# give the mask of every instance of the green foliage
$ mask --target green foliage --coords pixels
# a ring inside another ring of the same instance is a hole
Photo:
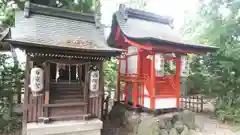
[[[100,3],[100,0],[57,0],[57,7],[65,9],[67,9],[78,12],[89,13],[93,13],[95,7],[97,8]],[[23,9],[25,0],[0,0],[0,25],[2,25],[13,26],[15,22],[14,21],[14,6],[16,5],[18,8]]]
[[[20,124],[20,121],[13,112],[13,95],[16,93],[20,93],[21,91],[23,76],[23,72],[20,68],[20,66],[18,62],[13,62],[13,59],[7,55],[3,54],[0,54],[0,74],[1,72],[0,79],[0,133],[6,133],[10,132],[14,128],[19,128]]]
[[[78,1],[74,0],[58,0],[57,2],[57,4],[58,2],[57,7],[61,8],[68,9],[79,12],[90,13],[94,11],[93,8],[94,5],[93,0],[76,0]]]
[[[191,65],[192,74],[189,78],[193,85],[192,88],[200,91],[206,94],[211,95],[217,96],[216,115],[222,120],[234,120],[239,121],[240,115],[240,90],[239,92],[240,86],[240,50],[239,52],[240,46],[239,38],[240,34],[240,11],[240,0],[213,0],[208,3],[201,6],[197,21],[193,21],[183,30],[187,33],[195,36],[196,40],[201,43],[205,43],[214,45],[220,48],[217,53],[203,57],[195,56],[194,55],[195,59]]]
[[[10,0],[0,0],[0,25],[2,25],[13,26],[14,24],[14,10],[13,5],[14,7],[14,2]]]
[[[115,90],[116,88],[117,71],[117,60],[114,58],[112,58],[112,59],[104,63],[104,75],[105,85],[108,89],[108,90],[112,91],[110,90]]]

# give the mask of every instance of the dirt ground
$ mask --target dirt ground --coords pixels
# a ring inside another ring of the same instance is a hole
[[[196,113],[195,117],[195,121],[198,127],[199,127],[202,129],[203,135],[240,135],[240,125],[233,126],[229,124],[225,124],[220,122],[214,118],[211,116],[213,116],[214,106],[211,102],[205,102],[204,107],[204,109],[205,113]],[[102,131],[102,135],[119,135],[116,130],[118,129],[110,129],[111,125],[108,121],[104,121],[104,127]],[[20,131],[12,134],[10,135],[21,135],[21,133]],[[126,133],[125,135],[127,135]]]
[[[222,123],[216,119],[217,118],[212,117],[215,109],[214,105],[215,101],[215,99],[207,99],[204,103],[203,108],[204,106],[203,111],[206,113],[196,113],[195,120],[196,124],[203,129],[203,131],[204,135],[240,135],[240,130],[236,130],[236,129],[240,129],[240,126],[238,125],[234,125],[226,124]]]
[[[213,115],[214,109],[214,105],[211,103],[213,102],[206,101],[204,105],[204,112],[206,113],[196,113],[195,117],[195,121],[198,127],[200,127],[202,130],[203,135],[240,135],[240,125],[236,126],[236,127],[229,124],[224,124],[222,123],[216,119],[212,117]],[[115,130],[117,129],[114,129],[108,128],[112,125],[109,125],[108,121],[105,121],[104,123],[104,127],[102,135],[118,135]],[[236,130],[237,129],[239,130]]]
[[[240,135],[240,131],[234,132],[232,131],[232,127],[230,125],[224,124],[220,122],[215,119],[211,118],[212,117],[208,114],[196,114],[195,119],[195,123],[196,121],[197,126],[199,126],[202,130],[203,135]],[[104,125],[104,129],[103,130],[102,135],[119,135],[116,133],[116,129],[114,129],[108,128],[112,126],[110,125],[109,125],[108,121],[105,121]]]
[[[195,119],[196,124],[201,128],[202,128],[202,131],[204,135],[240,135],[240,131],[235,131],[237,132],[232,131],[233,128],[234,127],[227,124],[224,124],[213,118],[211,118],[211,115],[207,114],[196,114]]]
[[[196,124],[200,127],[202,128],[203,135],[240,135],[240,131],[234,132],[231,130],[236,129],[240,129],[240,125],[238,128],[233,127],[233,126],[221,123],[215,119],[210,117],[212,116],[208,114],[196,114],[195,119]],[[116,133],[116,129],[112,129],[108,127],[111,127],[110,123],[107,121],[105,121],[104,124],[104,129],[102,131],[102,135],[120,135]],[[10,135],[21,135],[21,133],[20,131],[12,134]]]

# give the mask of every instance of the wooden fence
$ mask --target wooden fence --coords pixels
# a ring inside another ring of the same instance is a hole
[[[180,108],[189,110],[195,112],[203,112],[204,99],[203,96],[197,95],[195,96],[182,96],[180,100],[181,104],[180,102]]]
[[[177,109],[180,110],[188,110],[199,113],[199,112],[203,112],[204,102],[204,97],[200,95],[195,95],[197,96],[181,96],[180,101],[180,108]],[[106,92],[105,95],[103,111],[103,118],[105,118],[108,114],[111,109],[111,107],[112,107],[114,103],[114,99],[112,94],[114,94],[114,92]]]

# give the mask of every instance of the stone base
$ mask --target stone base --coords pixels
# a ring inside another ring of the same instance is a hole
[[[103,124],[101,120],[97,119],[92,119],[94,120],[82,121],[76,121],[58,121],[47,124],[29,123],[27,125],[27,130],[26,128],[27,135],[101,135],[101,130],[103,126]]]
[[[113,107],[110,113],[109,118],[109,129],[113,128],[114,129],[112,134],[118,133],[116,134],[121,135],[131,134],[144,135],[201,135],[200,130],[197,126],[195,122],[195,117],[194,113],[189,111],[173,112],[155,116],[155,115],[150,114],[145,112],[137,112],[133,110],[127,108],[124,104],[118,103],[116,103]]]

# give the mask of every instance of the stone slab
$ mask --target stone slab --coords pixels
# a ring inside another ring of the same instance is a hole
[[[92,119],[94,120],[83,121],[85,120],[65,121],[58,121],[46,124],[34,123],[28,123],[26,133],[27,131],[27,135],[100,135],[101,130],[103,126],[103,122],[101,120],[97,119]]]

